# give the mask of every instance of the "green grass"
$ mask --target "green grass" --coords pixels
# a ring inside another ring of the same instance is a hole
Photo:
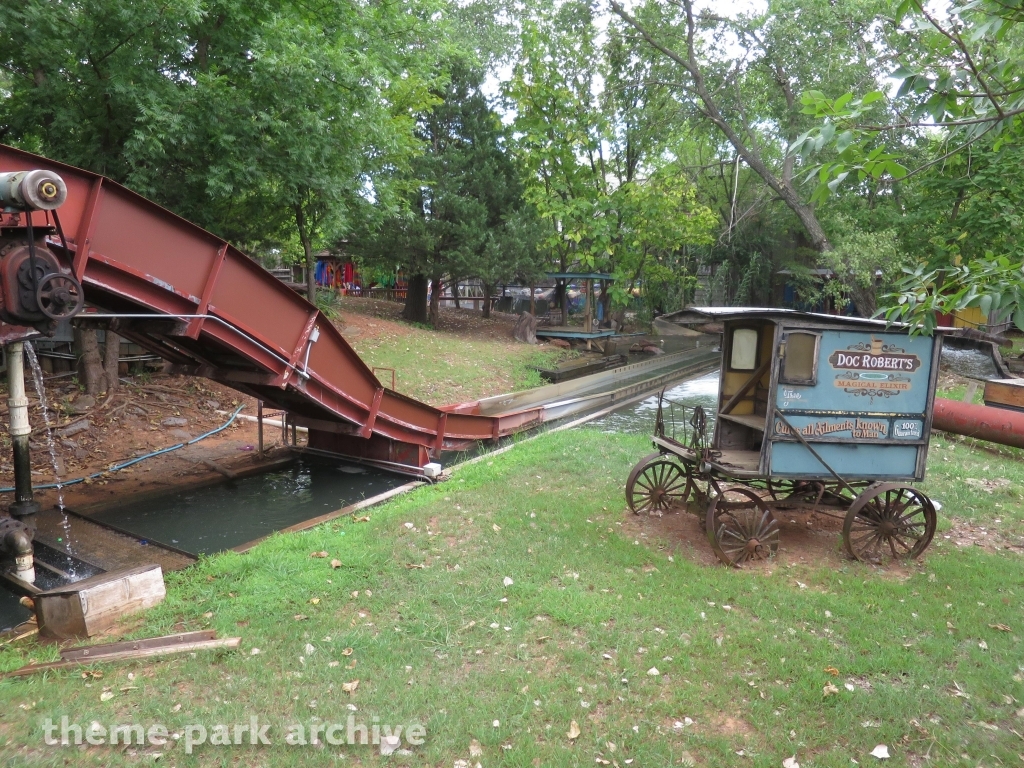
[[[467,402],[488,396],[540,386],[545,383],[533,367],[545,367],[572,356],[573,352],[551,347],[539,348],[514,342],[497,342],[492,339],[471,339],[410,324],[402,335],[388,335],[352,340],[353,346],[368,365],[396,369],[396,387],[400,392],[436,405]],[[390,372],[380,371],[377,376],[390,386]]]
[[[893,756],[885,765],[971,765],[1019,765],[1024,727],[1024,559],[1018,551],[959,548],[941,536],[922,561],[893,572],[851,562],[836,568],[792,565],[783,558],[768,570],[737,571],[694,564],[671,542],[626,535],[622,487],[630,466],[650,449],[645,438],[581,430],[545,435],[461,470],[449,482],[416,491],[370,511],[369,523],[345,519],[299,534],[275,536],[246,555],[219,554],[184,572],[168,574],[168,599],[131,631],[134,637],[210,627],[245,639],[239,652],[102,666],[103,679],[83,679],[79,669],[0,682],[0,747],[9,765],[135,765],[144,759],[120,748],[92,747],[85,751],[43,746],[40,721],[65,715],[74,722],[158,722],[180,731],[187,723],[241,723],[253,713],[273,723],[271,747],[201,747],[190,757],[179,742],[161,759],[166,765],[378,765],[451,767],[458,758],[493,766],[633,765],[777,766],[794,754],[802,766],[870,765],[875,744],[886,744]],[[350,714],[387,723],[421,722],[427,728],[426,743],[405,755],[382,758],[367,747],[288,747],[282,744],[286,723],[343,720]],[[962,488],[945,454],[957,456],[957,472],[1012,476],[1016,462],[959,444],[951,451],[937,441],[927,488],[950,507],[957,492],[979,519],[993,516],[997,497]],[[0,670],[55,657],[57,649],[24,642],[0,652]],[[1008,497],[1002,500],[1018,522],[1021,505]],[[352,696],[341,691],[343,682],[361,681]],[[470,759],[471,741],[478,740],[484,755]],[[582,733],[573,741],[566,736],[574,720]]]

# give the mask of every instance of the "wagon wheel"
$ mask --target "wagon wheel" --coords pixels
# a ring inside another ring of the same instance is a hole
[[[675,505],[685,504],[692,488],[690,473],[658,452],[647,456],[636,465],[629,475],[626,486],[626,499],[629,507],[634,513],[660,516]]]
[[[888,556],[894,559],[916,558],[929,546],[936,529],[936,513],[931,500],[917,489],[895,483],[881,483],[869,487],[856,498],[846,515],[843,532],[844,549],[856,560],[878,563]]]
[[[726,490],[711,501],[706,516],[706,530],[709,541],[716,554],[724,564],[737,567],[749,560],[770,558],[776,554],[779,544],[779,527],[772,512],[761,498],[749,488],[734,487]]]

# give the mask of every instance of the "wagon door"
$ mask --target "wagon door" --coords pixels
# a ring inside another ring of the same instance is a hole
[[[830,480],[834,478],[822,461],[847,480],[919,480],[923,478],[931,406],[938,344],[934,338],[852,330],[811,330],[804,328],[784,328],[779,352],[780,362],[770,435],[769,473],[774,477]],[[798,440],[794,430],[814,449],[821,461]]]

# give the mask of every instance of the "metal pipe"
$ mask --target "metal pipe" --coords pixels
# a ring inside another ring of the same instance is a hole
[[[8,367],[7,372],[9,396],[8,403],[10,415],[10,432],[12,440],[15,483],[15,500],[10,506],[8,510],[13,517],[23,518],[39,511],[41,506],[34,500],[31,479],[31,462],[29,442],[31,431],[28,415],[28,400],[26,396],[24,373],[23,342],[16,342],[9,345],[7,352]]]
[[[1004,445],[1024,448],[1024,412],[996,407],[972,404],[936,397],[932,425],[934,429],[976,438]]]
[[[23,171],[0,173],[0,205],[27,211],[36,210],[48,211],[57,209],[67,199],[67,186],[58,174],[44,170]]]
[[[3,548],[15,556],[15,576],[30,584],[35,582],[34,555],[32,539],[24,529],[17,528],[8,531],[3,540]]]

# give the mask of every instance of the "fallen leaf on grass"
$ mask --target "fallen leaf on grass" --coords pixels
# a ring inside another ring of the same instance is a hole
[[[567,735],[570,740],[576,740],[581,734],[580,728],[578,724],[575,720],[572,720]]]
[[[782,763],[783,768],[800,768],[800,766],[796,759],[794,754],[794,756],[784,759]]]
[[[341,651],[343,656],[350,656],[354,653],[354,649],[352,647],[348,647]]]
[[[81,676],[82,678],[103,679],[103,672],[99,670],[90,670],[82,672]]]
[[[114,693],[111,691],[105,691],[101,693],[100,700],[103,701],[108,701],[114,697]]]
[[[369,515],[365,516],[355,517],[352,521],[358,523],[361,522],[369,522],[370,520],[370,516]]]
[[[330,562],[330,566],[332,569],[336,569],[341,567],[342,565],[341,561],[336,559],[332,559]]]
[[[310,555],[311,558],[324,558],[328,557],[328,552],[324,551],[319,551],[315,552],[312,552]]]
[[[830,682],[823,687],[823,695],[827,697],[831,695],[837,694],[840,690]]]
[[[336,661],[332,661],[328,663],[329,668],[335,668],[339,666],[340,662]]]
[[[830,666],[823,669],[826,673],[836,677],[840,674],[839,670],[834,667]]]
[[[1001,623],[991,624],[990,623],[989,627],[1000,631],[1008,632],[1012,631],[1010,627],[1006,625]]]
[[[870,755],[879,759],[890,759],[890,754],[886,745],[882,744],[878,744],[870,753]]]
[[[495,532],[499,532],[501,531],[501,527],[496,524],[492,524],[492,528]]]
[[[481,744],[478,740],[474,739],[470,742],[469,752],[471,757],[481,757],[483,754],[483,749]]]
[[[342,684],[342,691],[351,695],[356,691],[360,682],[357,678],[355,681],[347,682]]]
[[[384,756],[390,755],[398,751],[401,744],[401,740],[399,736],[393,735],[386,735],[381,737],[380,742],[380,753]]]
[[[307,619],[308,618],[306,615],[302,614],[297,614],[293,617],[295,621],[302,621]]]
[[[978,646],[981,650],[988,650],[988,646],[986,642],[983,640],[979,641]]]
[[[251,649],[250,654],[251,655],[253,656],[258,655],[262,652],[261,651],[260,649],[256,647],[255,647]]]
[[[651,667],[647,672],[647,675],[652,676],[659,676],[660,674],[659,670],[655,667]]]
[[[506,576],[503,580],[503,585],[506,587],[511,586],[515,583],[514,582],[512,578]]]
[[[427,567],[423,564],[415,563],[408,563],[404,565],[408,569],[424,569]]]

